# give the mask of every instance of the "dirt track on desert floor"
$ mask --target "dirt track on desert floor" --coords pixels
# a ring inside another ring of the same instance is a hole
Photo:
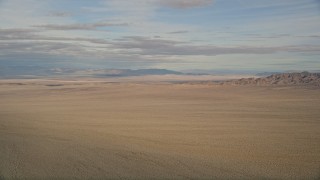
[[[153,83],[149,84],[88,82],[75,82],[13,81],[0,82],[0,179],[60,179],[85,178],[104,179],[206,179],[222,178],[237,179],[277,178],[286,179],[315,179],[320,177],[320,88],[302,87],[266,87],[226,86],[199,84],[189,84]]]

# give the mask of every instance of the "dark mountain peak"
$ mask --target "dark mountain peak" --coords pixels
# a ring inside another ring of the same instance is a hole
[[[149,74],[147,75],[158,75],[173,74],[183,74],[183,73],[175,71],[164,69],[139,69],[137,70],[131,70],[132,73],[136,74],[140,75],[139,74],[145,75]]]
[[[101,73],[98,75],[103,76],[135,76],[152,75],[166,75],[170,74],[179,75],[183,74],[183,73],[175,71],[164,69],[139,69],[135,70],[129,69],[117,69],[112,70],[104,70],[104,73]]]

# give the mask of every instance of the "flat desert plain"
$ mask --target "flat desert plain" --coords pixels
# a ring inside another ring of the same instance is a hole
[[[320,89],[312,87],[281,87],[227,86],[204,84],[144,83],[111,83],[92,81],[1,80],[0,85],[0,179],[200,179],[316,179],[320,177]]]

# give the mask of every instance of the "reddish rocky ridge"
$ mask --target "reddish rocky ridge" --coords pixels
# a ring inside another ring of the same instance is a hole
[[[307,85],[320,86],[320,73],[319,73],[300,72],[302,73],[288,73],[274,74],[270,76],[266,77],[258,78],[244,78],[235,80],[231,80],[223,82],[220,84],[227,85],[256,85],[260,86],[277,85]]]

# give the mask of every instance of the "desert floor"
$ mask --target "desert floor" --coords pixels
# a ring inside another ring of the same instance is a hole
[[[0,82],[0,179],[23,178],[55,179],[88,178],[115,179],[150,179],[229,178],[234,179],[280,178],[315,179],[320,177],[320,89],[308,87],[255,87],[208,85],[204,84],[140,83],[111,83],[84,81],[7,80]]]

